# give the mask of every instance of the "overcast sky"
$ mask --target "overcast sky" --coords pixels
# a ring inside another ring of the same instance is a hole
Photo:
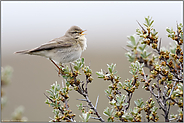
[[[7,51],[7,49],[11,48],[11,53],[13,50],[24,49],[29,49],[51,40],[51,39],[62,36],[72,25],[78,25],[83,29],[87,29],[88,46],[91,46],[91,48],[104,48],[96,44],[102,44],[106,43],[108,46],[112,46],[116,47],[120,45],[127,40],[127,35],[131,35],[135,33],[135,29],[138,28],[137,20],[141,23],[145,22],[143,17],[152,16],[155,21],[154,26],[159,32],[162,37],[165,36],[165,30],[167,26],[175,28],[176,21],[181,22],[183,21],[183,6],[181,1],[163,1],[165,2],[159,1],[144,2],[136,1],[138,2],[132,1],[93,1],[70,1],[66,2],[60,1],[51,1],[53,2],[45,1],[21,1],[17,2],[11,1],[2,1],[1,21],[2,45],[3,51]]]

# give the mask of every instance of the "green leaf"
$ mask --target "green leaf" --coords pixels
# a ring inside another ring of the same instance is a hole
[[[117,103],[121,104],[121,100],[119,96],[117,95],[116,97]]]
[[[81,59],[82,63],[84,63],[84,58]]]
[[[91,115],[90,113],[87,113],[86,120],[87,123],[89,119],[90,119]]]
[[[139,48],[142,52],[144,50],[143,47],[139,46]]]
[[[136,45],[135,38],[132,36],[130,36],[131,43],[132,43],[134,47]]]
[[[143,98],[139,99],[136,101],[134,101],[135,105],[139,108],[142,108],[144,105],[144,103],[142,99]]]
[[[150,56],[152,53],[150,52],[151,53],[147,53],[146,58]]]
[[[112,70],[109,66],[108,69],[111,74],[112,72]]]
[[[147,19],[146,17],[145,20],[148,26],[149,26],[149,20],[148,22],[149,15]]]
[[[54,96],[52,91],[50,90],[46,90],[46,92],[53,96]]]
[[[80,69],[76,66],[74,66],[74,69],[78,71]]]
[[[129,117],[128,120],[132,121],[133,119],[133,117]]]
[[[112,70],[113,72],[116,66],[116,64],[113,65],[112,63]]]
[[[143,52],[145,49],[147,45],[146,44],[142,44],[138,47],[140,50],[140,52]]]
[[[50,104],[50,101],[49,103],[48,98],[45,102],[46,104]]]
[[[106,95],[107,94],[110,94],[109,90],[105,90]]]
[[[136,57],[129,52],[128,52],[126,53],[125,54],[127,58],[128,58],[129,62],[134,62],[135,58]]]
[[[82,116],[79,115],[79,116],[84,123],[85,121]]]
[[[82,113],[82,116],[79,115],[79,116],[82,120],[84,122],[88,122],[91,116],[91,114],[87,112],[86,113]]]
[[[166,28],[166,30],[169,34],[171,32],[169,28]]]
[[[55,87],[54,83],[52,86],[51,84],[51,88],[53,91]]]
[[[122,89],[123,86],[121,82],[118,82],[118,84]]]
[[[122,106],[127,106],[129,104],[127,103],[122,103]]]
[[[150,26],[153,24],[154,20],[152,20],[150,24]]]
[[[147,28],[148,26],[148,25],[144,23],[142,24],[145,25]]]
[[[98,78],[104,78],[106,76],[98,76]]]
[[[103,73],[102,68],[100,72],[96,72],[96,73],[98,76],[98,78],[104,78],[105,76]]]
[[[125,45],[130,48],[134,48],[134,46],[131,41],[127,41],[128,44]]]
[[[108,107],[104,110],[103,114],[106,116],[110,116],[109,117],[111,116],[109,109],[109,107]]]
[[[114,71],[116,72],[113,72],[113,74],[117,74],[118,71]]]

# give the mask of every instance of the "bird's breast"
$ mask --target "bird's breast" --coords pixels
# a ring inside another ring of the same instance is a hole
[[[87,46],[87,38],[86,40],[85,36],[81,36],[81,38],[79,38],[79,43],[81,47],[82,51],[86,50]]]

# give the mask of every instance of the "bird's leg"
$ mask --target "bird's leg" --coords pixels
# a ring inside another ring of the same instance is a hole
[[[59,72],[58,73],[58,77],[61,73],[61,69],[62,70],[51,58],[49,58],[52,63],[58,68]],[[63,67],[63,66],[62,65],[62,67]]]

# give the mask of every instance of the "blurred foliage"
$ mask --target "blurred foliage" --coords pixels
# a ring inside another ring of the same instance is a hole
[[[10,66],[5,66],[7,67],[2,68],[4,67],[1,67],[1,85],[2,87],[8,85],[10,83],[13,71],[13,68]]]
[[[7,98],[4,93],[4,89],[2,89],[10,83],[13,71],[13,68],[9,66],[5,66],[7,67],[2,68],[4,67],[1,67],[1,111],[3,109],[7,102]]]
[[[24,122],[28,120],[26,116],[25,118],[23,115],[24,111],[25,110],[23,106],[20,106],[16,108],[12,114],[12,120],[10,121],[23,122]]]
[[[2,68],[4,67],[1,67],[1,111],[2,111],[7,103],[7,97],[5,95],[4,91],[4,87],[8,85],[9,83],[10,85],[12,75],[13,73],[13,68],[10,66],[5,66],[7,67]],[[16,108],[12,114],[12,116],[11,120],[7,120],[5,121],[10,121],[23,122],[27,121],[27,117],[23,117],[24,109],[24,107],[22,106],[20,106]]]

